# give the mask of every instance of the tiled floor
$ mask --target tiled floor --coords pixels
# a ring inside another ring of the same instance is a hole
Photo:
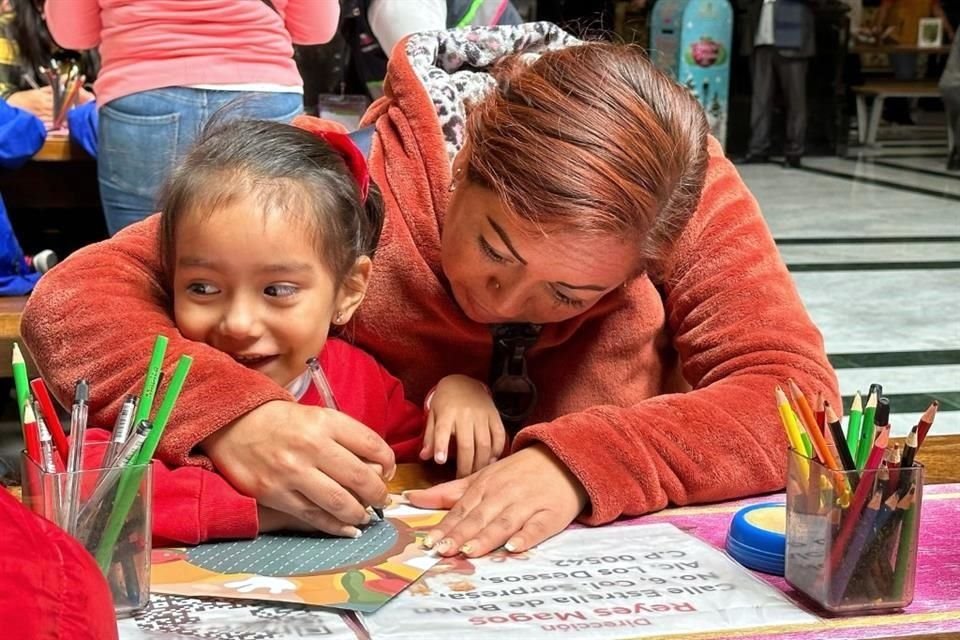
[[[836,368],[846,407],[856,390],[865,391],[872,382],[881,382],[892,403],[894,435],[905,435],[933,399],[941,401],[934,433],[960,433],[960,173],[945,171],[946,151],[941,141],[918,140],[916,145],[905,139],[879,148],[853,150],[850,157],[805,157],[802,169],[785,169],[775,164],[740,166],[741,175],[756,196],[807,307],[823,334],[830,358]]]

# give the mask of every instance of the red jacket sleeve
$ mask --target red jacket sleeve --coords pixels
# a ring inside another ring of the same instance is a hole
[[[194,359],[187,382],[159,446],[156,458],[175,466],[198,464],[213,468],[209,460],[194,449],[198,443],[212,433],[269,400],[291,400],[291,395],[264,375],[240,365],[224,353],[204,344],[184,339],[173,324],[170,299],[161,277],[158,214],[119,232],[113,239],[83,248],[43,276],[27,303],[21,322],[21,334],[51,391],[65,407],[71,404],[74,381],[81,378],[97,381],[91,387],[90,424],[113,424],[125,396],[140,392],[155,337],[160,332],[170,339],[164,364],[165,379],[170,379],[180,354],[190,354]],[[228,402],[210,400],[230,397]]]
[[[575,473],[589,494],[591,506],[581,519],[591,524],[606,523],[622,515],[638,515],[675,504],[716,501],[781,489],[785,484],[786,440],[773,397],[774,387],[792,376],[808,394],[822,389],[834,402],[839,396],[836,379],[826,357],[821,336],[807,314],[755,201],[715,141],[711,140],[711,157],[702,201],[675,248],[664,290],[668,329],[682,365],[683,376],[693,391],[657,396],[628,407],[598,406],[522,430],[515,441],[514,449],[542,441]],[[594,375],[582,370],[620,357],[613,342],[607,354],[592,353],[582,364],[577,374]]]
[[[330,339],[326,344],[320,359],[341,410],[378,433],[393,449],[397,462],[417,462],[425,425],[425,416],[422,408],[406,399],[402,383],[394,377],[369,354],[339,339]],[[306,396],[301,402],[310,403]]]
[[[171,468],[158,460],[154,460],[152,484],[152,530],[154,546],[192,545],[211,540],[254,538],[258,534],[259,526],[256,500],[238,493],[219,473],[198,467]],[[85,447],[84,468],[100,468],[103,446]],[[94,446],[109,441],[110,432],[100,429],[91,429],[86,433],[85,442]]]

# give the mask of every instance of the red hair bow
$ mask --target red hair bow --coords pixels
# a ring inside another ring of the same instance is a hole
[[[347,134],[326,129],[321,119],[305,116],[298,116],[292,124],[309,132],[324,140],[335,151],[342,157],[358,186],[362,202],[366,202],[369,190],[370,180],[366,159],[362,153]]]

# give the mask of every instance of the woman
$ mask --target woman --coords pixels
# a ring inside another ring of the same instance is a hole
[[[808,318],[754,201],[715,141],[708,141],[705,119],[694,99],[650,65],[637,49],[607,44],[583,45],[551,24],[540,24],[415,34],[389,65],[386,96],[372,106],[365,121],[375,125],[370,171],[384,193],[387,216],[367,300],[345,334],[396,374],[413,400],[423,399],[438,380],[453,373],[491,382],[506,418],[521,426],[510,455],[467,478],[409,495],[414,504],[452,508],[431,537],[443,554],[481,555],[506,542],[515,550],[528,549],[576,519],[595,525],[677,504],[719,500],[783,487],[786,443],[772,398],[773,386],[790,375],[806,388],[838,394],[819,334]],[[44,278],[26,310],[21,332],[61,399],[80,375],[102,379],[91,402],[91,421],[112,421],[124,394],[138,386],[154,333],[170,335],[172,352],[195,356],[191,379],[159,451],[170,464],[214,464],[238,489],[270,508],[292,493],[313,496],[317,511],[336,517],[355,507],[354,497],[325,497],[315,489],[340,467],[323,452],[358,426],[340,413],[313,420],[284,391],[220,353],[178,337],[172,324],[157,255],[157,219],[152,218],[108,242],[82,250]],[[372,436],[348,447],[370,466],[343,484],[356,496],[376,496],[395,469],[389,448]],[[488,67],[511,52],[512,64],[490,76]]]
[[[303,84],[293,59],[293,44],[318,44],[330,40],[336,32],[340,5],[334,0],[283,0],[232,2],[217,0],[193,0],[181,3],[162,0],[46,0],[46,19],[57,44],[78,50],[99,47],[103,65],[95,86],[99,110],[98,180],[108,229],[111,234],[155,211],[156,193],[177,160],[185,154],[207,119],[224,105],[241,99],[248,117],[288,122],[303,110]]]

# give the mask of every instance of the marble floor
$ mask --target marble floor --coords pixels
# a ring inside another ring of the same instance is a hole
[[[811,316],[822,331],[831,361],[836,369],[846,408],[856,390],[866,391],[872,382],[880,382],[891,400],[894,435],[906,435],[930,402],[938,400],[941,407],[932,432],[960,434],[960,173],[945,171],[946,153],[941,137],[939,142],[898,140],[877,148],[853,150],[849,157],[805,157],[801,169],[785,169],[776,164],[749,165],[737,167],[758,201]]]

